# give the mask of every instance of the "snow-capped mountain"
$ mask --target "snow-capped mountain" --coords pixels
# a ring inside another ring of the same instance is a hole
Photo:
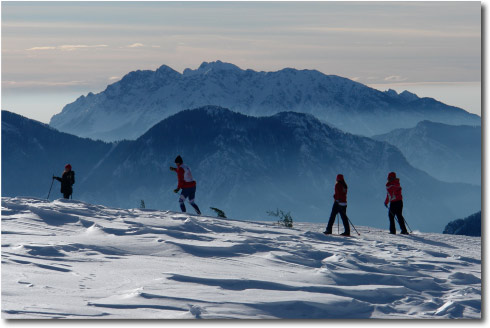
[[[463,184],[443,183],[410,166],[398,149],[386,143],[346,133],[321,122],[312,115],[288,112],[257,118],[237,113],[215,106],[209,106],[198,109],[182,111],[160,122],[135,141],[124,141],[105,148],[106,154],[85,167],[78,167],[76,161],[70,160],[78,178],[73,198],[95,203],[128,208],[138,206],[143,199],[149,208],[178,210],[177,195],[171,191],[177,186],[175,173],[169,170],[176,156],[181,155],[190,167],[197,182],[196,202],[205,213],[210,213],[209,207],[221,208],[230,217],[244,219],[268,219],[266,212],[278,208],[290,212],[297,221],[327,222],[333,200],[335,178],[338,173],[343,173],[349,186],[348,213],[354,224],[382,227],[387,226],[387,212],[383,204],[386,194],[385,185],[387,173],[395,170],[401,179],[405,202],[405,217],[413,229],[441,232],[449,218],[462,217],[481,209],[481,192],[479,187]],[[5,196],[33,195],[30,188],[15,194],[9,192],[16,181],[11,179],[2,184]],[[21,173],[11,164],[12,171],[2,171],[2,175],[17,177]],[[79,147],[78,152],[90,158],[91,146]],[[34,180],[29,183],[42,185],[45,190],[40,196],[45,196],[50,180],[40,183]],[[43,176],[51,176],[51,170],[41,173],[34,164],[32,170]],[[8,140],[15,144],[15,136],[2,136],[2,142]],[[67,159],[63,158],[55,165],[62,168]]]
[[[197,70],[187,69],[180,73],[164,65],[154,71],[147,70],[130,72],[119,81],[108,86],[104,91],[97,94],[90,93],[65,106],[62,112],[52,117],[50,125],[62,131],[80,136],[109,141],[128,139],[135,139],[161,120],[182,110],[209,105],[218,105],[244,114],[258,116],[267,116],[286,111],[308,113],[343,130],[356,134],[370,135],[388,132],[396,128],[412,127],[422,120],[429,120],[451,124],[481,124],[480,117],[455,107],[448,106],[430,98],[421,98],[407,92],[398,95],[395,91],[381,92],[343,77],[327,75],[315,70],[299,70],[288,68],[273,72],[257,72],[249,69],[243,70],[232,64],[217,61],[209,63],[203,62]]]
[[[293,228],[285,228],[270,222],[239,221],[165,211],[113,208],[72,200],[53,200],[2,197],[2,319],[370,319],[482,319],[481,238],[418,232],[409,236],[391,235],[386,231],[357,225],[360,237],[323,236],[323,224],[295,223]]]
[[[416,127],[408,129],[397,129],[384,135],[373,136],[374,139],[386,141],[400,149],[409,162],[414,166],[425,171],[435,178],[449,182],[463,182],[481,185],[481,155],[482,151],[481,144],[481,126],[458,126],[448,125],[427,121],[421,121]]]

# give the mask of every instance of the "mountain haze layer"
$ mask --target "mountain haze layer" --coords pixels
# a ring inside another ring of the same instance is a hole
[[[385,141],[399,148],[411,164],[416,167],[425,171],[431,175],[441,180],[449,182],[463,182],[481,185],[481,161],[482,147],[481,140],[482,136],[481,131],[481,126],[468,126],[462,125],[456,126],[426,121],[418,123],[416,127],[407,129],[397,129],[386,134],[373,136],[374,139]]]
[[[451,124],[481,124],[480,117],[456,107],[446,105],[430,98],[420,98],[408,92],[398,94],[393,90],[382,92],[345,78],[333,75],[327,75],[315,70],[299,70],[287,68],[274,72],[258,72],[249,69],[243,70],[233,64],[217,61],[209,63],[203,62],[197,70],[187,69],[180,73],[165,65],[154,71],[147,70],[130,72],[119,81],[108,86],[104,91],[97,94],[90,93],[65,106],[62,112],[53,116],[49,124],[62,131],[80,136],[109,141],[128,139],[136,139],[161,120],[182,110],[209,105],[218,105],[244,114],[258,116],[267,116],[286,111],[292,111],[310,114],[341,129],[355,134],[370,135],[385,133],[397,128],[414,127],[420,120],[429,120]]]
[[[335,178],[338,173],[343,173],[349,186],[348,201],[348,213],[354,224],[367,224],[378,227],[387,226],[387,212],[383,204],[386,193],[385,186],[387,172],[396,171],[401,179],[405,202],[405,214],[411,228],[426,231],[441,231],[450,218],[463,217],[481,209],[480,188],[466,184],[444,183],[411,166],[397,148],[386,143],[346,133],[321,122],[312,115],[289,112],[279,113],[269,117],[252,117],[214,106],[209,106],[198,109],[182,111],[160,122],[137,140],[107,144],[94,141],[76,149],[79,156],[92,160],[86,166],[53,152],[53,166],[61,169],[69,160],[77,173],[74,198],[94,203],[127,208],[138,206],[143,199],[149,208],[179,210],[177,196],[172,191],[177,185],[175,173],[168,170],[179,153],[191,168],[198,185],[196,202],[206,214],[211,206],[224,210],[228,217],[244,219],[268,219],[266,212],[277,208],[291,212],[296,221],[327,222],[333,200]],[[4,167],[10,169],[2,171],[2,189],[5,196],[34,195],[37,189],[44,198],[48,190],[52,169],[43,169],[45,163],[32,164],[30,171],[40,179],[29,179],[23,191],[12,192],[23,173],[4,155]],[[22,126],[3,130],[2,124],[2,141],[20,145],[29,134],[23,132]],[[103,147],[103,155],[92,157],[94,147]],[[61,143],[65,134],[59,134]],[[41,144],[42,149],[50,146]]]

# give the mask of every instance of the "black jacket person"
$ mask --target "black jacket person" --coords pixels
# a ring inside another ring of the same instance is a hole
[[[53,179],[55,179],[61,182],[61,190],[60,190],[63,195],[64,199],[69,199],[73,191],[72,186],[75,182],[75,172],[71,170],[71,165],[67,164],[61,178],[53,176]]]

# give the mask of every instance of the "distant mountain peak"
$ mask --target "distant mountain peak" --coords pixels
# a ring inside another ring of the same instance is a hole
[[[391,89],[389,89],[386,91],[384,92],[388,95],[392,97],[396,97],[398,96],[398,92],[397,94],[396,90],[389,88]]]
[[[232,71],[239,72],[243,71],[242,69],[235,65],[230,63],[223,62],[220,60],[216,60],[218,61],[210,62],[202,62],[198,69],[194,70],[189,68],[186,68],[183,73],[185,75],[193,75],[197,74],[204,75],[212,71],[216,72],[227,71]]]
[[[156,71],[156,72],[165,73],[179,73],[170,67],[166,65],[161,65]]]
[[[404,99],[408,101],[413,101],[419,99],[420,99],[417,95],[406,90],[402,92],[398,95],[403,99]]]
[[[402,101],[409,102],[414,101],[420,99],[417,95],[406,90],[398,94],[396,90],[390,89],[386,91],[384,93],[393,98],[398,98],[402,100]]]
[[[224,62],[217,60],[218,61],[210,62],[203,62],[198,69],[200,70],[205,69],[227,70],[241,70],[239,67],[233,64]]]
[[[82,97],[64,107],[62,112],[52,117],[50,124],[59,130],[82,136],[109,141],[125,139],[136,139],[155,124],[165,118],[187,108],[196,108],[208,105],[216,105],[228,108],[246,115],[259,116],[269,116],[280,112],[293,111],[312,114],[323,122],[327,122],[339,129],[356,134],[369,135],[387,132],[395,128],[415,126],[420,120],[427,119],[447,123],[480,124],[480,118],[461,109],[444,105],[428,98],[419,98],[406,90],[399,95],[394,90],[387,94],[346,78],[334,75],[327,75],[316,70],[301,70],[289,68],[268,72],[259,72],[249,69],[244,70],[233,64],[217,60],[212,62],[204,62],[196,69],[186,68],[182,74],[165,65],[160,66],[156,71],[148,70],[139,70],[128,73],[120,80],[108,86],[105,91],[92,96]]]

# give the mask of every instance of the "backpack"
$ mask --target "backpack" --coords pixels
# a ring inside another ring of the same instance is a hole
[[[193,177],[190,168],[186,165],[184,164],[180,166],[184,169],[184,181],[189,182],[195,181],[193,179]]]

